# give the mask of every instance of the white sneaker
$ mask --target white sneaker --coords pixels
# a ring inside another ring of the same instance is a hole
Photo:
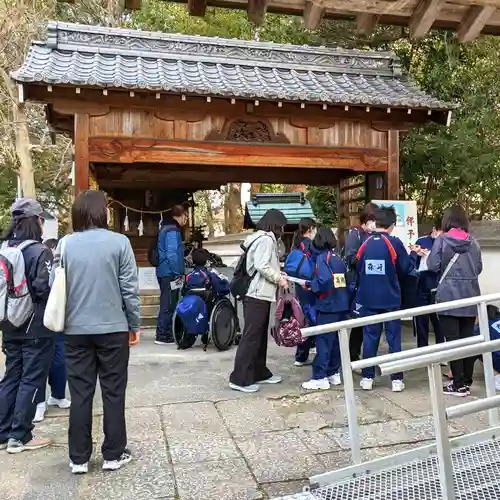
[[[495,375],[494,380],[495,378],[495,386],[496,390],[499,390],[500,392],[500,374],[496,374],[498,375]]]
[[[132,460],[132,456],[129,450],[124,450],[124,451],[121,456],[118,460],[110,461],[104,461],[103,464],[102,469],[112,471],[120,469],[122,466],[128,463]]]
[[[342,384],[340,373],[336,373],[333,375],[328,377],[328,379],[329,383],[333,386],[338,386]]]
[[[257,384],[277,384],[282,382],[282,377],[278,375],[272,375],[270,378],[263,380],[257,382]]]
[[[70,408],[71,405],[71,401],[65,398],[61,399],[57,399],[51,396],[50,396],[47,401],[47,405],[50,406],[56,406],[60,408],[61,409],[66,409]]]
[[[302,388],[308,390],[326,390],[330,389],[330,383],[327,377],[323,379],[312,379],[302,384]]]
[[[307,366],[312,364],[312,361],[306,360],[305,362],[297,361],[294,362],[294,366],[298,367],[302,367]]]
[[[401,392],[405,389],[405,385],[403,381],[404,380],[393,380],[392,383],[392,392]]]
[[[38,423],[43,421],[45,416],[46,408],[46,404],[47,403],[43,402],[37,405],[36,410],[35,417],[34,415],[33,421],[34,423]]]
[[[88,471],[88,462],[84,464],[77,465],[72,462],[71,461],[69,465],[72,473],[73,474],[86,474]]]
[[[373,386],[373,379],[369,378],[362,378],[360,382],[360,385],[361,389],[366,390],[372,390]]]
[[[229,387],[234,390],[247,393],[253,393],[259,391],[260,387],[256,384],[252,384],[247,386],[239,386],[230,382]]]

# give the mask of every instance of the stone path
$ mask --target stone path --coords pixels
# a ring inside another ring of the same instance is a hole
[[[293,350],[270,346],[269,367],[284,377],[283,384],[263,387],[258,394],[250,395],[233,392],[227,388],[227,378],[232,366],[234,350],[221,353],[212,348],[205,353],[198,345],[187,351],[178,351],[174,346],[162,347],[154,345],[152,336],[146,334],[131,356],[127,410],[129,443],[136,459],[120,471],[104,474],[100,468],[101,460],[99,447],[102,440],[100,395],[96,396],[94,427],[95,451],[89,475],[76,477],[69,473],[67,451],[67,417],[64,411],[51,409],[45,421],[37,426],[37,432],[53,436],[55,445],[47,449],[15,456],[0,452],[0,500],[244,500],[265,499],[300,491],[309,476],[348,465],[350,458],[342,389],[310,394],[300,390],[300,383],[310,376],[310,368],[293,368]],[[372,459],[426,443],[434,437],[425,370],[410,373],[406,379],[407,391],[393,395],[387,378],[377,380],[373,393],[357,392],[364,460]],[[487,424],[484,415],[473,415],[454,422],[449,431],[454,435],[484,428]],[[484,395],[483,383],[477,383],[470,399]],[[410,333],[405,344],[407,348],[414,346]],[[458,403],[451,397],[450,405]]]

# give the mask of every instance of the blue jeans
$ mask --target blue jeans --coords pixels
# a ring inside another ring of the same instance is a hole
[[[53,358],[55,342],[54,336],[47,338],[25,339],[4,339],[3,348],[6,358],[4,378],[0,381],[0,443],[4,443],[10,439],[14,439],[26,443],[32,439],[31,431],[34,427],[32,421],[35,415],[37,395],[46,382],[51,362]]]
[[[401,352],[401,320],[395,320],[389,321],[383,324],[381,323],[365,326],[363,328],[363,359],[368,359],[377,356],[380,341],[382,333],[382,328],[384,326],[386,338],[389,348],[389,353]],[[369,367],[362,370],[362,375],[364,378],[375,379],[375,367]],[[393,311],[391,310],[382,310],[374,311],[363,309],[363,317]],[[403,380],[403,373],[396,373],[391,375],[391,380]]]
[[[341,364],[341,358],[338,334],[337,332],[334,333],[327,333],[314,336],[317,351],[312,365],[313,379],[317,380],[326,378],[340,372]],[[347,313],[318,313],[318,325],[331,323],[347,319]]]
[[[51,389],[51,396],[56,399],[64,399],[65,397],[67,377],[65,356],[64,353],[64,335],[63,333],[55,335],[55,345],[54,356],[49,371],[48,378],[48,382]],[[43,403],[46,399],[46,387],[45,384],[37,394],[36,404]]]
[[[173,277],[162,277],[158,279],[160,290],[160,306],[157,320],[156,337],[156,341],[169,342],[173,342],[173,334],[172,330],[173,326],[173,315],[179,299],[179,294],[180,290],[172,290],[170,285],[177,278]]]
[[[414,333],[417,338],[417,347],[423,347],[428,345],[429,341],[429,322],[431,323],[435,334],[436,343],[443,343],[445,340],[439,321],[438,314],[431,314],[429,315],[415,316],[413,322]],[[417,296],[417,305],[420,306],[431,305],[431,296],[430,292],[419,292]]]

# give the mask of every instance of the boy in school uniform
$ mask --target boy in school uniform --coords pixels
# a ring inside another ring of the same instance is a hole
[[[225,296],[229,294],[229,281],[227,277],[219,273],[215,270],[207,267],[207,263],[209,255],[204,249],[194,249],[191,254],[194,270],[186,276],[185,289],[189,290],[193,288],[199,288],[208,284],[216,295],[221,296]]]
[[[362,317],[399,310],[402,302],[401,295],[400,279],[414,273],[414,264],[400,239],[391,235],[396,223],[396,213],[393,207],[379,207],[375,210],[376,222],[376,228],[374,234],[367,239],[360,248],[357,254],[358,289],[356,294],[354,315]],[[366,325],[363,329],[363,359],[376,357],[382,332],[382,325],[385,329],[385,333],[390,353],[401,352],[401,323],[399,319],[381,324]],[[364,368],[362,373],[361,388],[365,390],[372,390],[375,373],[375,367]],[[393,392],[400,392],[404,390],[403,373],[391,374]]]

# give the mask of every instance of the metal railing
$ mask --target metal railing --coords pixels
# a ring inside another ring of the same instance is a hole
[[[500,431],[500,422],[497,409],[500,405],[500,396],[496,395],[492,356],[492,352],[500,349],[500,340],[490,341],[487,311],[487,304],[500,301],[500,293],[497,293],[376,315],[306,328],[301,331],[304,337],[333,332],[339,332],[343,379],[353,466],[346,468],[342,476],[336,471],[312,477],[310,481],[312,485],[323,486],[342,477],[352,477],[361,471],[370,472],[391,465],[396,465],[427,454],[436,447],[439,461],[440,481],[444,500],[455,500],[451,447],[461,444],[473,442],[486,436],[491,437],[492,433],[479,432],[450,440],[448,434],[447,420],[477,412],[487,410],[491,430],[496,432]],[[382,375],[386,375],[426,367],[429,374],[430,392],[436,437],[436,444],[412,450],[369,462],[370,468],[362,469],[361,454],[353,376],[353,370],[378,366]],[[405,318],[457,309],[468,306],[478,306],[479,335],[472,337],[351,362],[349,347],[349,329]],[[486,398],[446,408],[444,397],[440,363],[479,355],[483,356]]]

